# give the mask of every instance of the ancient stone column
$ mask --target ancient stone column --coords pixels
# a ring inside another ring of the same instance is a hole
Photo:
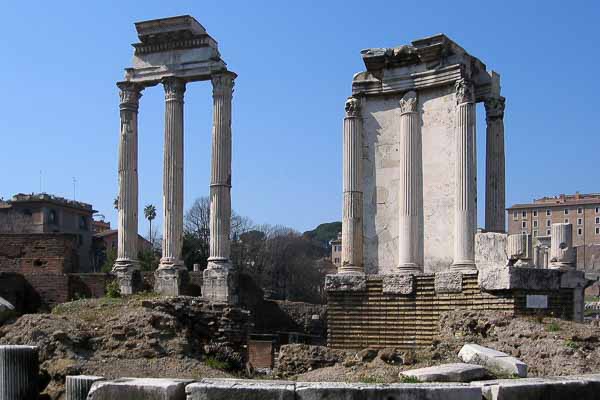
[[[352,274],[364,274],[363,259],[363,203],[362,180],[362,122],[360,104],[360,99],[351,96],[345,103],[345,115],[343,127],[343,207],[341,264],[337,273]]]
[[[475,142],[476,116],[474,92],[474,87],[471,81],[461,79],[455,84],[457,106],[456,107],[456,126],[455,130],[456,150],[455,175],[455,210],[454,259],[452,268],[465,272],[476,272],[474,257],[474,241],[476,225],[476,159]]]
[[[179,291],[185,277],[185,269],[181,257],[183,238],[183,157],[184,132],[183,127],[183,113],[185,82],[178,78],[166,78],[163,82],[165,93],[165,123],[164,146],[163,195],[163,229],[162,256],[159,267],[155,274],[155,291],[167,295],[180,295]]]
[[[139,281],[139,263],[137,259],[138,225],[138,122],[137,124],[139,103],[142,87],[130,82],[120,82],[116,85],[120,88],[120,117],[121,121],[118,170],[119,176],[118,219],[118,237],[117,258],[113,270],[119,283],[121,294],[132,294],[135,290]]]
[[[399,200],[399,238],[398,271],[416,273],[423,272],[424,245],[423,240],[423,195],[422,172],[422,148],[419,115],[417,111],[417,95],[413,90],[404,95],[400,102],[400,122],[399,145],[400,165],[398,202]]]
[[[212,141],[210,199],[210,237],[208,265],[203,275],[203,296],[211,300],[230,303],[236,301],[234,276],[231,272],[230,246],[231,200],[230,196],[231,184],[231,165],[232,143],[231,123],[233,87],[236,74],[228,71],[212,76],[213,94],[213,118]]]
[[[0,347],[0,400],[30,400],[37,399],[39,394],[38,381],[39,368],[38,351],[38,347],[28,346],[4,345]]]
[[[566,270],[575,269],[576,265],[575,261],[576,251],[573,246],[572,233],[572,224],[568,223],[554,223],[551,228],[551,238],[550,263],[548,268],[553,269]]]
[[[77,376],[66,376],[65,388],[66,396],[66,400],[86,400],[89,392],[94,382],[100,381],[104,379],[103,377],[82,375]]]
[[[490,98],[485,101],[486,119],[486,165],[485,226],[487,231],[500,232],[505,232],[505,168],[504,125],[503,121],[505,104],[505,97],[501,97]]]

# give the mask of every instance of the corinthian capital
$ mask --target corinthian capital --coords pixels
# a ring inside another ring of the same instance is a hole
[[[499,97],[495,97],[486,99],[484,103],[485,108],[486,112],[486,119],[492,119],[503,118],[504,114],[505,106],[505,98],[501,96]]]
[[[464,103],[471,103],[475,102],[475,93],[474,86],[472,82],[463,78],[464,79],[457,80],[455,84],[455,89],[457,105]]]
[[[353,97],[349,97],[345,103],[345,107],[346,117],[360,117],[360,100],[357,98]]]
[[[417,95],[415,91],[408,91],[403,97],[400,101],[399,103],[401,114],[413,112],[417,112]]]
[[[139,100],[142,95],[141,92],[143,89],[143,87],[137,84],[132,82],[125,81],[123,82],[118,82],[117,85],[120,90],[120,102],[121,108],[130,108],[137,109],[139,104]]]
[[[234,82],[237,74],[227,71],[226,72],[215,74],[211,76],[211,79],[213,87],[213,96],[217,96],[230,95],[233,93]]]
[[[169,77],[162,80],[165,92],[165,101],[176,101],[183,102],[186,85],[185,81],[181,79],[173,77]]]

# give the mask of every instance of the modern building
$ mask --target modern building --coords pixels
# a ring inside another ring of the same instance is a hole
[[[339,232],[336,239],[334,239],[330,241],[331,251],[331,261],[338,269],[341,265],[342,241],[342,236],[341,232]]]
[[[110,223],[107,223],[109,228],[93,234],[93,268],[95,271],[99,271],[107,258],[109,252],[113,252],[116,256],[118,245],[118,230],[114,229],[110,229]],[[138,234],[138,243],[137,248],[139,252],[152,250],[152,243],[145,238]]]
[[[92,216],[95,211],[90,204],[64,198],[44,193],[34,194],[24,194],[20,193],[13,196],[11,200],[5,201],[0,201],[0,233],[67,233],[77,235],[78,268],[81,273],[90,271],[92,263]]]
[[[596,193],[590,194],[581,194],[577,192],[573,194],[562,194],[558,196],[535,199],[530,203],[516,204],[508,208],[508,234],[524,233],[531,234],[535,243],[538,237],[545,237],[550,236],[552,223],[571,223],[573,227],[573,245],[577,248],[578,266],[592,267],[600,263],[600,194]]]

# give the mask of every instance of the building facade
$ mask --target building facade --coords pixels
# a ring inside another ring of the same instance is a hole
[[[339,232],[337,238],[333,240],[330,241],[331,251],[331,261],[338,269],[341,265],[342,245],[342,236],[341,232]]]
[[[562,194],[558,196],[535,199],[530,203],[516,204],[508,208],[508,234],[525,233],[532,235],[535,244],[540,237],[549,237],[551,233],[551,224],[556,223],[570,223],[573,227],[573,246],[577,248],[577,261],[578,267],[593,270],[600,266],[600,194],[596,193],[590,194],[582,194],[578,193],[572,194]]]
[[[90,204],[72,200],[44,193],[38,194],[17,194],[10,200],[0,202],[0,233],[10,234],[29,233],[36,234],[67,233],[77,235],[77,247],[78,267],[80,272],[91,272],[92,258],[92,217],[95,211]]]

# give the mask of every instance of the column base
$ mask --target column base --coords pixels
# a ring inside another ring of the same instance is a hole
[[[141,274],[139,270],[139,262],[136,260],[122,259],[118,259],[113,267],[112,272],[116,277],[119,287],[120,295],[131,295],[141,290],[142,282]]]
[[[189,280],[189,275],[187,270],[185,267],[176,265],[165,266],[161,264],[155,272],[154,292],[155,292],[165,296],[178,296],[182,294],[183,289]]]
[[[396,269],[398,274],[416,274],[423,273],[423,266],[420,265],[415,263],[403,263],[398,265]]]
[[[353,275],[363,275],[365,274],[363,266],[359,266],[346,264],[339,267],[338,272],[338,274]]]
[[[474,273],[478,271],[477,267],[473,261],[464,261],[460,262],[456,262],[452,264],[450,268],[452,271],[464,273]]]
[[[215,303],[236,304],[239,302],[238,284],[238,275],[236,271],[233,271],[229,262],[225,263],[217,262],[212,260],[208,262],[207,269],[203,270],[202,297],[207,300]]]

